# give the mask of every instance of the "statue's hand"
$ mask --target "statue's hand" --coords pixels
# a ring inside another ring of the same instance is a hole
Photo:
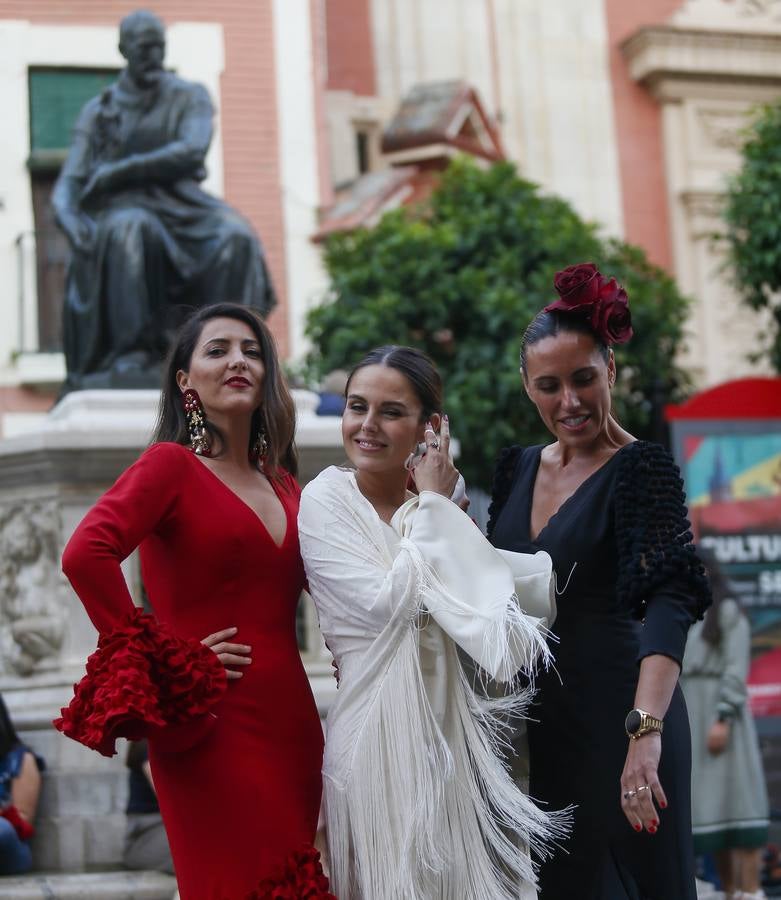
[[[81,194],[80,199],[81,203],[87,202],[94,199],[98,196],[109,192],[113,187],[113,169],[110,164],[104,163],[97,167],[88,181]]]
[[[94,227],[88,217],[75,213],[69,213],[59,215],[59,223],[73,249],[87,254],[92,248],[94,237]]]

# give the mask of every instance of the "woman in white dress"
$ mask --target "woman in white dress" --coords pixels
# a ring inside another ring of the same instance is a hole
[[[551,560],[546,553],[527,555],[494,550],[467,515],[450,498],[463,482],[450,460],[448,419],[441,415],[441,381],[431,361],[416,349],[387,346],[371,352],[349,376],[342,429],[345,448],[353,469],[329,467],[303,490],[299,516],[301,551],[324,636],[339,668],[340,688],[328,717],[324,769],[324,798],[332,891],[342,900],[512,900],[536,897],[536,878],[529,851],[539,854],[565,831],[565,814],[540,810],[513,782],[503,761],[508,716],[522,714],[531,693],[518,687],[529,682],[537,665],[550,662],[544,632],[553,610]],[[490,702],[471,682],[459,660],[459,648],[489,677],[509,684],[506,696]],[[408,491],[409,470],[423,441],[426,452],[414,467],[415,495]]]

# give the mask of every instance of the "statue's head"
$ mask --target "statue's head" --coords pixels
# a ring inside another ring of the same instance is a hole
[[[145,10],[136,10],[121,21],[119,36],[119,50],[127,62],[127,68],[131,78],[139,87],[148,88],[155,85],[163,72],[163,63],[165,52],[165,29],[161,20],[152,12]]]

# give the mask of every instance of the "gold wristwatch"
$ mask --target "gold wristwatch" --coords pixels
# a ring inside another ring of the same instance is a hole
[[[635,740],[646,734],[653,732],[657,732],[661,734],[663,730],[663,721],[653,716],[647,712],[641,709],[635,708],[628,713],[625,720],[625,730],[627,735],[630,739]]]

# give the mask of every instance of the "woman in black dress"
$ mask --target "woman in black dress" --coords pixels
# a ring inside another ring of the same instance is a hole
[[[554,283],[561,298],[537,315],[525,333],[520,354],[524,387],[556,441],[544,447],[512,447],[502,453],[495,480],[488,534],[497,547],[523,552],[548,551],[558,575],[558,616],[554,625],[556,669],[541,676],[529,726],[530,794],[554,810],[576,804],[573,835],[541,868],[540,900],[696,900],[690,816],[690,736],[686,710],[678,680],[687,631],[709,603],[708,585],[691,543],[681,479],[672,458],[660,446],[636,440],[612,418],[610,393],[617,374],[611,346],[632,336],[626,293],[613,280],[604,278],[591,263],[559,272]]]

